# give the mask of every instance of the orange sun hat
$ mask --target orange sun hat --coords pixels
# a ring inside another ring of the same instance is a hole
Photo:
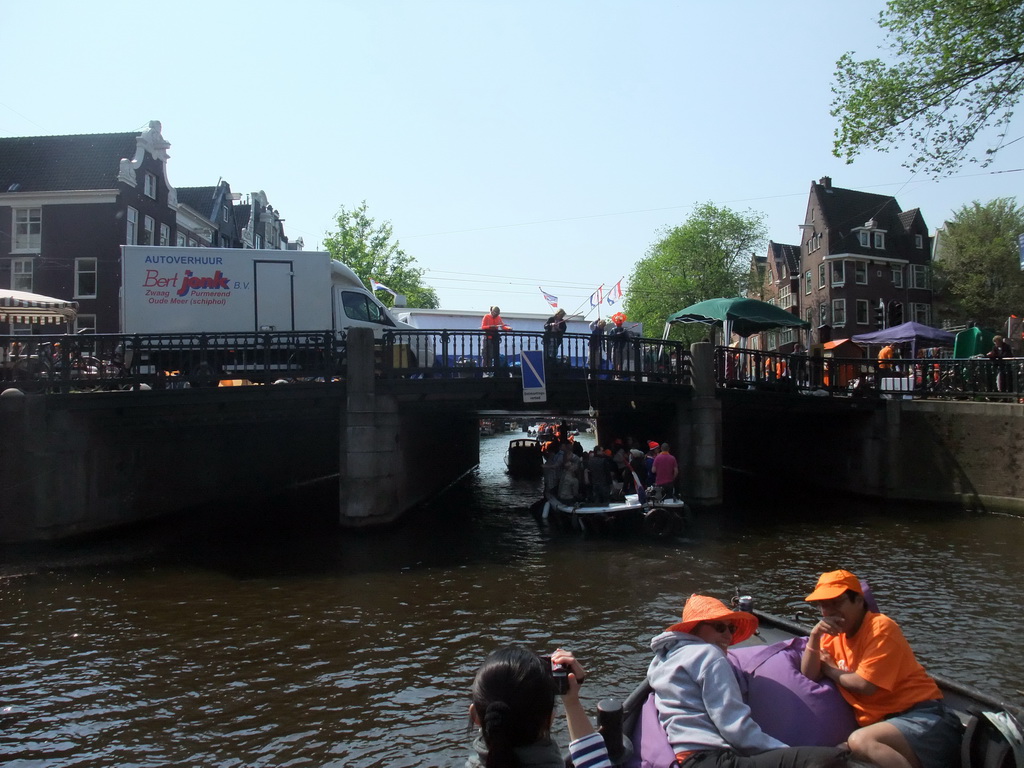
[[[737,628],[733,635],[731,644],[739,643],[753,635],[759,624],[757,617],[750,613],[732,610],[721,601],[712,597],[696,594],[692,594],[683,607],[681,622],[668,627],[666,631],[692,632],[695,627],[702,622],[726,621],[735,624]]]

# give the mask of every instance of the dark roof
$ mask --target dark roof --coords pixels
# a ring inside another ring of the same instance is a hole
[[[845,231],[862,226],[868,221],[874,219],[880,229],[894,230],[895,218],[902,210],[894,197],[834,187],[827,188],[820,184],[814,184],[814,190],[829,229],[836,229]]]
[[[218,220],[211,217],[214,212],[214,205],[216,201],[217,187],[213,186],[205,186],[201,187],[181,187],[175,188],[178,202],[187,205],[197,212],[214,221]]]
[[[121,158],[134,159],[139,132],[126,133],[0,138],[0,192],[31,192],[69,190],[116,189]]]
[[[771,250],[773,258],[777,263],[781,261],[785,263],[790,274],[798,274],[800,270],[800,246],[796,245],[777,243],[770,241],[768,246]]]

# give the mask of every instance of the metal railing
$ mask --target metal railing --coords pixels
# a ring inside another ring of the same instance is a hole
[[[996,362],[982,356],[965,359],[941,358],[895,359],[881,362],[862,358],[837,358],[786,354],[717,346],[715,353],[716,382],[720,387],[780,391],[825,393],[831,396],[879,396],[921,398],[972,399],[1012,402],[1024,400],[1024,358],[1011,358]]]
[[[269,383],[281,380],[331,380],[344,375],[344,342],[329,332],[280,332],[136,335],[100,334],[0,336],[0,390],[15,387],[28,392],[64,392],[130,389],[144,385],[153,388],[216,386],[221,382]]]
[[[548,342],[542,332],[503,331],[495,339],[483,331],[390,331],[384,335],[381,375],[388,378],[413,376],[455,378],[522,377],[520,351],[541,351],[544,355],[546,375],[549,379],[566,378],[690,384],[690,360],[688,346],[679,342],[631,337],[623,344],[613,344],[609,338],[596,348],[590,346],[591,337],[587,334],[564,334],[560,340]]]
[[[210,387],[231,382],[260,384],[303,381],[329,382],[346,377],[346,340],[329,331],[279,332],[133,335],[101,334],[0,336],[0,389],[17,388],[27,392],[64,392],[148,388]],[[624,345],[612,347],[607,342],[592,351],[589,335],[568,334],[547,349],[543,332],[504,332],[492,346],[481,331],[395,331],[386,333],[377,348],[376,375],[385,378],[469,378],[521,376],[520,350],[546,350],[545,366],[548,379],[568,378],[690,384],[690,360],[687,348],[681,343],[632,337]]]

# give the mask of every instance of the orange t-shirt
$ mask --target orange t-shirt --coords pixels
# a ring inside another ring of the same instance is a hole
[[[855,673],[879,688],[873,695],[856,694],[839,685],[839,690],[847,702],[853,707],[858,724],[864,726],[879,722],[887,716],[902,712],[921,702],[943,698],[939,688],[917,660],[910,646],[896,622],[883,614],[868,611],[861,626],[852,638],[844,634],[821,636],[821,647],[832,655],[841,668]]]

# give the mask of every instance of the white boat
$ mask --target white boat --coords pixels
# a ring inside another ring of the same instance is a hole
[[[567,504],[549,493],[545,498],[541,513],[542,519],[558,527],[589,533],[612,533],[641,531],[646,534],[660,538],[684,535],[691,522],[691,512],[685,502],[675,498],[655,499],[653,493],[645,493],[645,499],[641,500],[638,494],[626,494],[623,501],[599,505],[585,503]]]

